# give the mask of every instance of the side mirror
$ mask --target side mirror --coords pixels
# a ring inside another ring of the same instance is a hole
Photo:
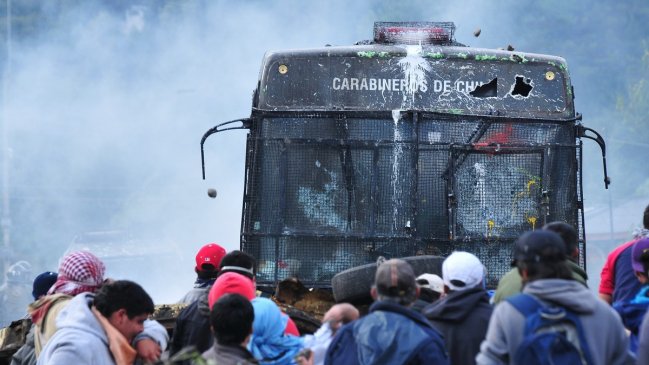
[[[200,145],[201,149],[202,176],[203,180],[205,180],[205,169],[204,148],[204,144],[207,138],[213,134],[229,130],[240,129],[250,129],[250,127],[253,119],[247,118],[243,119],[238,119],[226,122],[219,124],[205,132],[201,139]],[[224,128],[224,126],[232,124],[239,122],[242,124],[241,125]]]

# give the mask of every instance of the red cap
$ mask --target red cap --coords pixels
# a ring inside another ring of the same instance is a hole
[[[218,271],[222,259],[226,254],[226,250],[222,247],[217,244],[213,243],[209,243],[201,248],[198,252],[196,256],[196,270],[201,271],[205,271],[202,265],[207,264],[214,266],[214,270]]]
[[[240,294],[250,300],[254,299],[256,295],[253,281],[246,276],[232,272],[225,272],[227,273],[220,274],[210,290],[208,296],[208,301],[210,309],[212,308],[215,302],[225,294]]]

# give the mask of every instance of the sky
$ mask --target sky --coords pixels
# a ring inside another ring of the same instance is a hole
[[[480,48],[515,46],[518,51],[563,55],[573,71],[577,110],[584,114],[586,123],[602,107],[596,97],[589,97],[596,89],[582,71],[584,55],[570,53],[554,39],[532,38],[521,21],[526,6],[512,2],[456,1],[444,3],[425,1],[251,1],[159,2],[138,0],[129,2],[93,2],[75,7],[59,5],[67,2],[42,4],[42,12],[58,13],[56,25],[27,40],[12,43],[10,58],[4,58],[5,71],[2,120],[7,131],[7,148],[10,158],[9,177],[11,232],[12,259],[29,259],[36,272],[55,270],[59,258],[84,232],[121,231],[141,238],[152,251],[143,255],[142,261],[167,268],[172,276],[149,289],[157,302],[173,302],[191,288],[194,277],[192,258],[204,243],[217,242],[229,250],[239,248],[244,169],[245,131],[233,131],[211,136],[205,146],[207,178],[202,181],[199,142],[204,132],[218,123],[249,116],[252,97],[264,52],[271,50],[320,47],[324,45],[348,45],[372,37],[373,21],[420,20],[455,21],[457,41]],[[586,141],[587,204],[590,195],[605,196],[604,184],[589,181],[602,178],[598,148]],[[587,6],[575,10],[572,21],[579,23],[589,16]],[[586,34],[571,34],[572,42],[590,39]],[[569,32],[572,24],[562,21],[557,32]],[[217,189],[217,198],[207,197],[207,188]],[[605,52],[608,44],[593,45],[600,52]],[[152,272],[140,269],[136,275],[151,276]],[[552,15],[551,3],[540,8]],[[472,33],[479,27],[482,33],[477,39]]]

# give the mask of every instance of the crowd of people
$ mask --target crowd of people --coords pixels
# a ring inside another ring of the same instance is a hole
[[[586,274],[576,262],[580,254],[576,229],[564,222],[553,222],[540,229],[524,233],[514,242],[512,270],[502,277],[494,294],[485,287],[487,272],[479,259],[469,252],[455,251],[443,260],[441,273],[416,273],[405,260],[391,259],[378,264],[370,295],[374,301],[365,314],[347,302],[335,304],[324,315],[321,326],[315,333],[301,335],[295,322],[271,299],[258,295],[255,282],[257,265],[253,257],[242,251],[229,252],[213,243],[203,246],[196,255],[196,285],[178,302],[186,305],[177,318],[171,339],[162,324],[148,318],[154,311],[153,301],[144,289],[134,281],[105,279],[105,264],[89,251],[71,252],[61,259],[57,272],[45,272],[33,278],[32,302],[23,313],[31,319],[32,326],[24,344],[13,356],[11,364],[97,364],[173,363],[180,364],[455,364],[579,364],[600,365],[623,364],[649,364],[649,320],[645,314],[649,308],[649,206],[644,210],[643,225],[632,240],[612,251],[602,270],[599,297],[588,288]],[[22,261],[8,271],[14,280],[25,281],[32,269]]]

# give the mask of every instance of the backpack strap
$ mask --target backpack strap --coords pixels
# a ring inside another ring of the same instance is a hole
[[[540,308],[544,307],[539,301],[532,296],[525,293],[521,293],[516,295],[506,298],[507,303],[508,302],[526,318],[537,312]]]

